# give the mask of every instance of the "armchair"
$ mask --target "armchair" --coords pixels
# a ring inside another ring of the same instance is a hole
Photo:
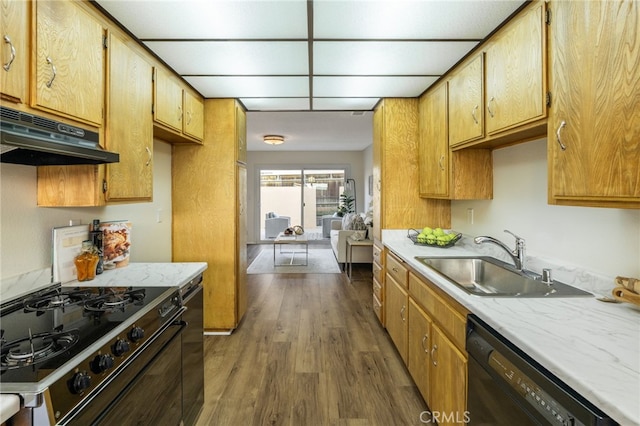
[[[266,213],[265,222],[265,238],[275,238],[281,232],[290,227],[290,217],[286,216],[280,216],[273,212]]]

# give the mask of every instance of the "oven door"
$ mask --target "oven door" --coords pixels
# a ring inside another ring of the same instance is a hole
[[[147,347],[92,399],[80,407],[71,418],[60,423],[71,425],[113,425],[146,424],[180,425],[182,419],[182,375],[181,352],[181,334],[186,325],[178,315]]]

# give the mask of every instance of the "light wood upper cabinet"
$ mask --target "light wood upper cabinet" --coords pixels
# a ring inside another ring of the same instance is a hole
[[[203,109],[204,109],[202,98],[196,95],[189,90],[184,89],[183,92],[184,117],[183,130],[184,133],[197,139],[202,140],[204,133]]]
[[[451,152],[448,140],[448,130],[452,129],[447,124],[447,87],[445,83],[440,83],[421,96],[419,106],[419,126],[420,130],[419,151],[419,182],[420,196],[427,198],[438,198],[454,200],[467,199],[491,199],[493,194],[492,156],[490,149],[465,149]]]
[[[485,49],[486,65],[486,80],[485,111],[486,131],[490,135],[546,117],[546,98],[545,57],[546,41],[545,4],[541,1],[536,1],[527,9],[513,19],[492,37]]]
[[[449,197],[449,148],[447,132],[447,95],[446,84],[441,83],[420,98],[419,111],[419,127],[420,131],[419,158],[420,181],[419,182],[420,196],[424,197],[445,198]]]
[[[600,206],[624,208],[640,208],[640,96],[640,28],[640,3],[633,1],[599,1],[587,2],[553,1],[550,5],[551,13],[550,42],[551,91],[553,96],[548,131],[549,203],[556,204]]]
[[[109,41],[107,124],[106,122],[106,144],[109,150],[120,153],[120,162],[106,165],[107,190],[105,196],[107,201],[136,200],[151,200],[153,193],[153,136],[151,107],[152,103],[152,85],[151,78],[152,66],[123,40],[114,34],[110,34]]]
[[[36,78],[32,80],[32,105],[56,113],[96,125],[100,125],[103,121],[104,89],[104,30],[102,24],[77,3],[70,1],[34,1],[36,25],[34,71]]]
[[[375,239],[381,239],[381,229],[403,229],[430,226],[439,226],[445,228],[450,227],[450,202],[446,200],[423,199],[419,195],[418,124],[418,99],[386,98],[379,103],[374,112],[373,147],[373,234]]]
[[[182,122],[183,118],[183,93],[182,86],[177,77],[160,67],[156,67],[154,80],[155,84],[154,115],[155,120],[165,125],[178,132],[182,132],[183,126]]]
[[[454,71],[448,81],[448,124],[449,146],[455,146],[484,137],[484,86],[483,82],[484,74],[483,54],[479,53],[471,60]]]
[[[204,136],[204,108],[203,99],[184,84],[176,75],[161,67],[155,67],[154,72],[154,134],[164,140],[174,143],[201,143]]]
[[[27,99],[27,90],[29,55],[28,43],[29,35],[28,2],[23,0],[0,0],[1,14],[2,30],[0,34],[0,58],[2,69],[0,69],[0,93],[3,99],[21,103]]]

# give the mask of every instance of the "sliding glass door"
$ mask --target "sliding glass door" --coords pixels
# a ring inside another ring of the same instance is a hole
[[[260,232],[261,240],[273,239],[278,233],[283,231],[287,226],[302,225],[309,238],[314,239],[322,238],[322,217],[331,215],[336,212],[339,206],[339,198],[344,189],[345,175],[345,169],[315,169],[309,168],[299,169],[275,169],[271,168],[259,170],[260,182]]]

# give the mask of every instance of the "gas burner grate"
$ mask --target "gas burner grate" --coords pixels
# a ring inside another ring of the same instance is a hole
[[[24,300],[23,304],[25,312],[38,312],[40,315],[46,311],[53,310],[60,308],[64,308],[68,306],[81,305],[86,300],[96,295],[89,289],[84,289],[80,290],[76,289],[72,290],[64,290],[61,288],[57,288],[52,290],[48,290],[37,294]]]
[[[143,305],[145,296],[146,294],[144,289],[132,290],[128,288],[119,288],[113,287],[103,294],[102,295],[84,302],[84,309],[91,312],[107,312],[124,311],[128,305],[135,305],[139,306]]]
[[[0,341],[0,368],[2,371],[30,366],[38,364],[53,358],[71,348],[79,339],[79,330],[57,331],[44,332],[32,335],[30,328],[28,336],[10,342]]]

